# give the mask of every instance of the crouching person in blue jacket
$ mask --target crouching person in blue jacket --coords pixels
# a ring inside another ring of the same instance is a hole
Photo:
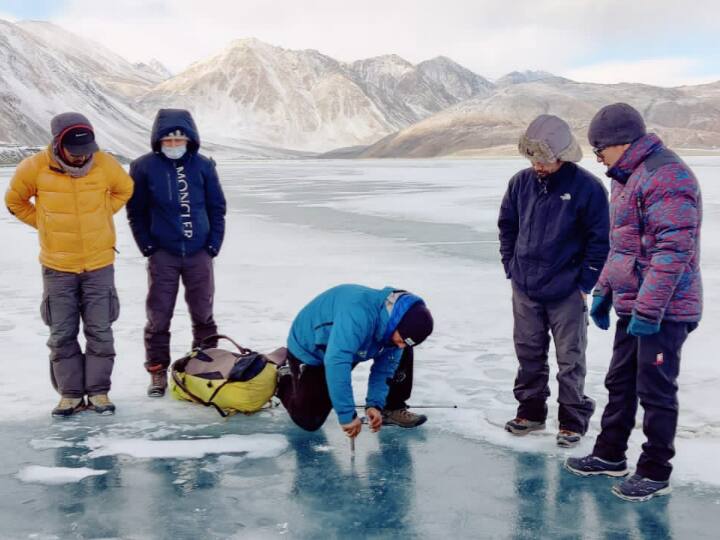
[[[213,312],[214,286],[213,258],[219,254],[224,235],[226,203],[213,160],[199,154],[200,140],[194,120],[188,111],[179,109],[161,109],[157,114],[152,130],[151,141],[152,151],[131,163],[130,172],[135,184],[135,191],[127,206],[127,215],[134,238],[142,254],[148,258],[148,276],[149,288],[146,302],[147,322],[144,333],[146,355],[145,367],[152,377],[147,392],[150,397],[163,397],[167,384],[167,370],[170,363],[170,327],[181,279],[185,290],[185,298],[192,321],[193,348],[205,338],[217,333]]]
[[[356,437],[361,430],[361,422],[356,412],[350,372],[360,362],[372,360],[365,406],[369,427],[376,432],[384,425],[394,425],[409,428],[421,425],[427,418],[409,411],[406,402],[412,391],[413,347],[426,339],[433,331],[433,319],[423,300],[408,292],[388,287],[381,290],[349,284],[334,287],[322,293],[301,310],[292,324],[288,339],[288,363],[281,369],[278,384],[278,396],[295,423],[305,430],[314,431],[322,426],[333,408],[342,428],[349,437]]]

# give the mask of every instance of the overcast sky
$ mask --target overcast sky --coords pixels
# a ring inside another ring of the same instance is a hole
[[[639,82],[669,86],[720,80],[720,1],[714,0],[455,0],[366,0],[362,2],[334,0],[0,0],[0,18],[12,20],[35,19],[52,21],[69,30],[99,42],[132,61],[147,61],[154,56],[176,73],[193,62],[214,55],[235,38],[255,37],[271,44],[294,49],[314,49],[340,60],[350,61],[393,52],[414,63],[443,54],[487,78],[496,78],[512,70],[542,69],[577,80],[597,82]]]

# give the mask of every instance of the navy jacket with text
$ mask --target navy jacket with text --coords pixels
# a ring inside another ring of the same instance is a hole
[[[609,208],[607,191],[599,179],[574,163],[564,163],[557,172],[541,180],[532,168],[522,170],[512,178],[502,202],[498,221],[501,259],[507,276],[517,288],[535,301],[549,301],[565,298],[578,288],[589,294],[597,281],[609,252]]]
[[[152,129],[151,140],[152,151],[133,161],[130,167],[130,174],[135,184],[134,193],[127,205],[127,215],[134,238],[141,252],[147,257],[159,248],[180,256],[190,256],[205,248],[213,257],[219,253],[224,238],[226,202],[217,173],[214,161],[199,154],[200,140],[194,120],[188,111],[179,109],[161,109],[157,115]],[[160,150],[162,137],[178,129],[182,130],[189,138],[186,154],[177,160],[168,159]]]

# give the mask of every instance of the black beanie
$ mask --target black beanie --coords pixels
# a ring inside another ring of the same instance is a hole
[[[632,143],[646,134],[646,127],[643,119],[639,112],[631,106],[625,103],[616,103],[604,107],[598,111],[591,121],[588,132],[588,139],[591,146],[600,149],[612,146]]]
[[[433,319],[431,313],[423,302],[415,302],[408,310],[397,325],[396,329],[405,343],[410,347],[421,344],[433,331]]]

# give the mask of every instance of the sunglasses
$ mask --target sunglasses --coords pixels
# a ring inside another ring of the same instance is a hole
[[[605,148],[595,148],[595,146],[592,150],[595,156],[598,158],[602,159],[603,157],[603,150],[604,152]]]

